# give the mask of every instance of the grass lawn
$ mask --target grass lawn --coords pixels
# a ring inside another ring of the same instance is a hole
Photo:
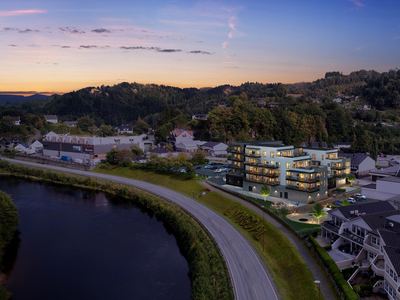
[[[282,299],[318,299],[318,294],[313,277],[307,266],[296,250],[282,233],[266,221],[264,225],[267,232],[264,236],[265,248],[265,252],[262,251],[262,239],[257,240],[246,230],[223,213],[229,209],[236,205],[235,210],[240,210],[259,219],[260,223],[262,222],[261,217],[248,207],[231,199],[217,192],[210,192],[203,196],[197,197],[204,189],[197,179],[189,178],[182,174],[158,174],[151,172],[140,170],[130,170],[129,168],[115,167],[106,168],[98,166],[93,172],[115,175],[145,181],[169,188],[191,197],[212,209],[231,222],[252,244],[264,261],[274,279],[275,284]]]

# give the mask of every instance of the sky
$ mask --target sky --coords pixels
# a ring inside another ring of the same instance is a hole
[[[211,1],[111,0],[70,0],[66,1],[44,0],[0,0],[0,93],[30,94],[35,93],[64,93],[90,86],[112,85],[124,82],[152,83],[182,87],[213,87],[224,84],[239,85],[246,82],[275,83],[291,83],[316,80],[323,77],[327,71],[339,71],[345,74],[362,69],[383,72],[400,67],[400,0],[317,0]]]

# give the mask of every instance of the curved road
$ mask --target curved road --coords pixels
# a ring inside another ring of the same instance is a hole
[[[168,200],[178,205],[190,213],[201,222],[214,238],[224,257],[229,271],[234,292],[235,299],[246,300],[250,299],[259,300],[276,300],[278,297],[270,276],[260,258],[253,248],[243,236],[229,223],[225,219],[203,205],[188,197],[174,191],[152,184],[126,178],[58,167],[9,159],[10,162],[49,169],[113,181],[133,186]]]

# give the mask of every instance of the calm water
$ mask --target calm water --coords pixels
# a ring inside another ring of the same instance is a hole
[[[52,185],[42,184],[0,176],[0,189],[10,194],[19,208],[20,220],[20,232],[17,256],[11,269],[6,288],[13,293],[13,300],[53,300],[64,299],[68,300],[159,299],[190,299],[190,282],[188,276],[188,264],[180,253],[174,236],[168,234],[162,223],[132,205],[118,204],[105,194],[99,194]]]

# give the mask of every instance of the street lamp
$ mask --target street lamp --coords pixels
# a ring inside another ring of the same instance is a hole
[[[262,206],[261,207],[262,211],[262,216],[263,220],[262,223],[264,227],[264,208],[266,207]],[[263,248],[263,253],[264,251],[264,232],[263,235],[263,246],[262,244]]]
[[[314,283],[318,285],[319,298],[318,299],[320,300],[321,298],[321,297],[320,283],[322,283],[318,280],[315,280]]]

